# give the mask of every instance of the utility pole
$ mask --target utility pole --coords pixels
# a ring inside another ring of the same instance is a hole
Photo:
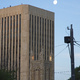
[[[74,39],[73,35],[73,31],[72,24],[71,25],[71,29],[68,28],[69,31],[70,29],[70,36],[68,36],[64,37],[65,44],[66,43],[68,43],[69,44],[70,42],[70,48],[71,46],[70,50],[71,48],[70,52],[71,51],[70,55],[71,61],[71,80],[75,80],[75,76],[74,63],[74,43],[73,39]]]
[[[71,23],[70,35],[71,43],[70,41],[71,49],[71,80],[75,80],[75,76],[74,65],[74,43],[73,38],[74,40],[73,35],[73,30],[72,25]]]

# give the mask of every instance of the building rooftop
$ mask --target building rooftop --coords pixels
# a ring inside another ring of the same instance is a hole
[[[8,15],[6,16],[10,15],[19,14],[26,13],[24,14],[29,13],[35,15],[36,15],[39,16],[37,15],[41,16],[39,15],[43,16],[44,14],[44,17],[49,18],[50,16],[50,20],[52,18],[54,18],[54,12],[53,12],[46,10],[36,7],[30,5],[22,4],[23,5],[14,6],[10,7],[12,6],[6,8],[0,9],[0,15],[6,15],[4,16]]]

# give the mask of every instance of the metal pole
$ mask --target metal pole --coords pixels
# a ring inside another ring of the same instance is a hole
[[[75,80],[75,76],[74,65],[74,48],[73,35],[73,30],[72,25],[71,23],[70,35],[71,41],[70,43],[71,47],[71,80]]]

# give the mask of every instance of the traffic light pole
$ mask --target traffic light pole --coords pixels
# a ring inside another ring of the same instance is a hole
[[[71,23],[70,35],[70,39],[71,39],[70,43],[71,47],[71,80],[75,80],[75,76],[74,65],[74,43],[73,38],[74,40],[73,35],[73,30],[72,25]]]

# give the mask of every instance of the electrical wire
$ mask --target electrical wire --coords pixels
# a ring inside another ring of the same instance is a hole
[[[77,42],[80,42],[80,41],[76,41],[75,38],[73,38],[75,43],[77,44],[73,44],[76,46],[80,48],[80,44]]]
[[[76,41],[76,42],[80,42],[80,41]]]
[[[54,72],[55,74],[59,74],[70,75],[71,74],[71,71],[62,71],[60,72]],[[70,73],[70,74],[66,74],[66,73]]]
[[[56,73],[63,73],[72,72],[70,71],[62,71],[58,72],[53,72]]]
[[[57,54],[54,56],[56,57],[68,47],[68,44],[66,47]]]
[[[75,41],[74,41],[79,47],[80,45],[80,44]]]
[[[72,75],[70,74],[62,73],[58,73],[60,76],[60,74],[63,75]]]
[[[76,44],[73,44],[76,46],[80,48],[80,46]]]
[[[74,37],[73,40],[74,38],[74,42],[80,42],[80,41],[76,41]]]
[[[61,44],[54,47],[59,47],[64,45],[66,44]]]

